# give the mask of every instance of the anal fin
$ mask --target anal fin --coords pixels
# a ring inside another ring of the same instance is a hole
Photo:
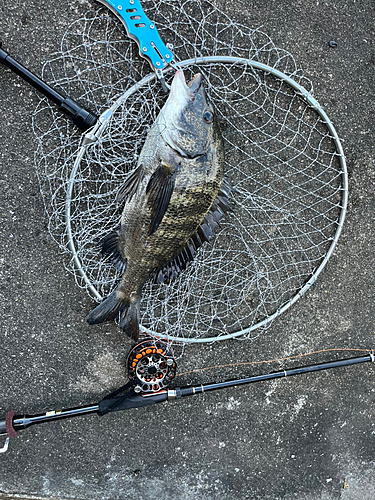
[[[102,254],[109,256],[114,266],[119,273],[123,274],[125,271],[127,263],[127,260],[123,254],[119,242],[119,231],[117,230],[110,233],[101,240],[100,244],[102,248]]]

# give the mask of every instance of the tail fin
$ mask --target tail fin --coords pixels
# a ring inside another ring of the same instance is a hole
[[[126,307],[122,309],[120,316],[119,326],[126,334],[136,341],[138,340],[139,334],[139,318],[140,300],[140,296],[132,297],[128,303],[127,303]]]
[[[140,297],[138,296],[132,297],[128,300],[125,301],[118,297],[116,289],[88,315],[87,322],[91,325],[113,320],[119,315],[120,315],[119,325],[125,333],[135,340],[138,340],[139,334],[139,311]]]

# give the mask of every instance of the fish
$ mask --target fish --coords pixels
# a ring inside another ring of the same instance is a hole
[[[119,286],[88,315],[87,321],[90,325],[118,319],[119,327],[134,340],[138,340],[142,289],[146,281],[153,277],[155,283],[168,283],[185,270],[201,246],[210,239],[224,214],[231,210],[229,202],[231,187],[224,177],[224,147],[217,114],[207,95],[201,73],[196,74],[188,84],[182,71],[177,70],[173,78],[168,98],[149,131],[135,167],[126,178],[117,194],[117,201],[124,204],[120,226],[101,240],[102,254],[109,257],[122,277]]]

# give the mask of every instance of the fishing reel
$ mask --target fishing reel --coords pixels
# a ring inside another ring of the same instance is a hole
[[[177,365],[172,351],[166,344],[158,340],[148,339],[138,344],[130,351],[127,362],[129,380],[134,383],[134,391],[137,393],[155,393],[167,388],[172,380],[175,376]]]

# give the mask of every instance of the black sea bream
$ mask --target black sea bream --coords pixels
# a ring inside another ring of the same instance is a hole
[[[228,209],[229,184],[223,180],[224,160],[223,142],[214,109],[207,97],[202,81],[202,75],[198,74],[187,85],[182,71],[177,71],[172,83],[169,96],[148,134],[136,167],[130,174],[119,191],[118,200],[124,204],[120,228],[102,240],[102,253],[110,255],[116,267],[122,274],[122,280],[118,288],[90,313],[87,320],[90,325],[119,318],[119,326],[136,341],[139,334],[139,310],[142,288],[145,282],[153,276],[157,283],[168,282],[183,270],[201,245],[209,239],[222,216]]]

